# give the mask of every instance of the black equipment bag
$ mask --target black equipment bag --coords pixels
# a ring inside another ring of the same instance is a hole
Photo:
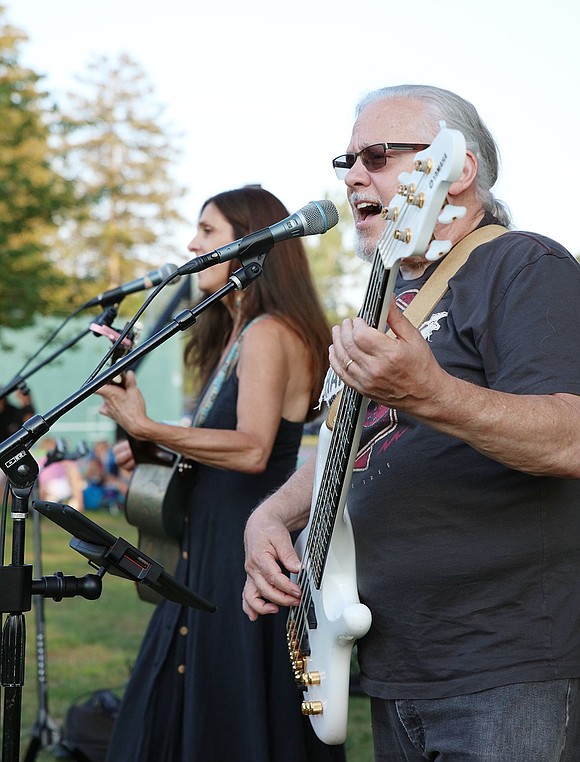
[[[71,705],[67,711],[62,737],[59,745],[55,752],[56,758],[75,760],[79,762],[104,762],[113,726],[119,711],[121,700],[112,691],[104,689],[93,692],[85,702]]]

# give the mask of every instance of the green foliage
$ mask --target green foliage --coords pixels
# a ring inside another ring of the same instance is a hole
[[[175,205],[184,192],[171,178],[170,171],[178,154],[159,121],[161,110],[151,102],[152,89],[138,65],[124,54],[114,64],[101,57],[88,65],[86,78],[80,80],[85,90],[69,96],[66,114],[49,102],[48,94],[40,89],[41,76],[19,64],[19,49],[28,37],[5,21],[5,9],[0,4],[0,137],[3,148],[0,181],[0,327],[21,327],[31,324],[35,314],[64,314],[98,292],[127,281],[166,261],[173,248],[167,240],[173,227],[183,221]]]
[[[0,326],[17,327],[30,324],[36,312],[45,313],[52,309],[53,289],[65,282],[62,274],[49,258],[51,238],[59,223],[63,213],[75,203],[72,185],[55,172],[51,166],[50,129],[47,119],[46,94],[39,89],[40,77],[31,70],[21,67],[18,62],[19,47],[26,38],[23,33],[3,21],[4,9],[0,5],[0,138],[3,148],[2,161],[0,165],[0,268],[2,275],[0,282]]]
[[[108,288],[134,277],[166,260],[171,247],[168,238],[175,224],[184,221],[177,210],[176,201],[185,191],[171,179],[170,171],[178,155],[159,121],[162,110],[152,102],[152,89],[140,67],[125,54],[116,61],[98,57],[88,64],[86,75],[80,78],[81,91],[69,94],[62,125],[62,167],[67,176],[74,178],[77,189],[84,200],[83,212],[70,223],[60,249],[63,266],[72,272],[80,270],[91,282],[91,292]]]
[[[305,239],[305,244],[308,250],[309,260],[315,281],[323,302],[327,316],[331,324],[336,324],[346,317],[354,317],[363,302],[364,290],[368,276],[368,267],[355,254],[349,238],[352,234],[352,217],[348,203],[343,199],[333,199],[339,213],[339,224],[324,234],[313,239]]]

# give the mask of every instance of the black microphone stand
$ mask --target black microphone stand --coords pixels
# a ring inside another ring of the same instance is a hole
[[[46,622],[44,608],[44,597],[36,594],[33,601],[35,617],[37,672],[37,686],[38,708],[34,725],[31,732],[31,738],[25,754],[23,762],[33,762],[40,750],[53,748],[59,742],[61,734],[59,726],[52,717],[49,712],[47,668],[47,653]],[[84,444],[79,445],[74,453],[69,452],[64,442],[57,440],[56,448],[47,453],[44,469],[53,463],[65,460],[77,460],[87,454],[88,450]],[[41,512],[33,511],[34,546],[34,573],[38,576],[42,576]]]
[[[37,755],[40,750],[54,747],[60,739],[60,728],[50,714],[49,710],[47,670],[47,657],[46,624],[44,609],[44,596],[36,595],[33,602],[35,617],[36,639],[37,685],[38,708],[29,743],[24,758],[24,762],[31,762],[36,759]],[[33,515],[34,543],[34,571],[36,575],[41,575],[42,566],[41,559],[41,514],[34,510]]]
[[[186,330],[194,324],[199,314],[233,290],[243,290],[263,272],[262,263],[271,247],[263,245],[249,248],[239,258],[243,266],[230,276],[227,284],[195,307],[181,312],[171,322],[142,344],[126,354],[45,415],[35,415],[25,422],[23,427],[0,445],[0,468],[8,479],[12,499],[11,518],[13,523],[12,540],[12,564],[0,568],[0,612],[8,614],[3,627],[0,672],[0,681],[4,692],[2,762],[18,762],[25,663],[26,626],[24,613],[31,610],[32,594],[59,599],[81,595],[90,600],[96,600],[101,594],[102,578],[111,566],[123,576],[145,582],[150,571],[155,579],[164,574],[162,567],[120,538],[106,537],[104,543],[112,542],[108,548],[79,542],[79,551],[102,562],[97,575],[87,575],[83,578],[67,577],[60,573],[37,580],[32,580],[32,567],[25,564],[25,523],[29,513],[29,500],[39,472],[38,465],[29,450],[50,428],[61,417],[128,368],[137,359],[152,351],[180,331]],[[212,611],[212,605],[192,593],[196,605]],[[59,521],[52,512],[45,514],[65,528],[70,528],[70,519]],[[78,513],[79,518],[95,532],[99,527]],[[157,591],[166,594],[162,588]]]
[[[0,400],[17,389],[22,387],[30,376],[47,365],[59,356],[59,355],[73,346],[85,336],[91,332],[98,335],[91,327],[93,325],[111,327],[114,320],[117,315],[117,308],[114,306],[109,306],[101,314],[91,321],[91,326],[83,330],[71,339],[63,344],[51,354],[28,370],[26,373],[20,372],[7,384],[0,391]]]
[[[44,600],[42,595],[35,595],[34,600],[36,641],[37,681],[38,710],[29,745],[24,758],[24,762],[33,762],[40,750],[54,746],[61,734],[58,726],[49,713],[48,701],[46,623],[44,612]],[[107,306],[97,317],[92,319],[90,325],[27,371],[22,370],[7,384],[0,391],[0,400],[18,388],[28,393],[26,383],[27,379],[76,344],[89,333],[99,336],[102,329],[110,328],[114,332],[112,325],[118,313],[117,305]],[[42,575],[40,518],[41,514],[37,511],[33,512],[34,544],[34,570],[37,575]],[[57,446],[55,451],[48,454],[46,465],[65,458],[65,452]],[[68,456],[71,460],[81,457],[83,453],[77,451],[77,454]]]

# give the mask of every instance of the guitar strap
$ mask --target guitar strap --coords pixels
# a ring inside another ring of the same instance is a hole
[[[239,358],[242,340],[245,333],[252,325],[268,316],[264,314],[258,316],[249,322],[242,330],[232,345],[227,355],[222,363],[216,370],[203,391],[201,395],[192,417],[192,427],[200,427],[204,422],[217,396]]]
[[[431,313],[436,304],[440,301],[447,289],[449,281],[467,260],[471,252],[480,245],[494,239],[509,230],[502,225],[487,225],[473,231],[456,244],[445,257],[405,310],[404,315],[415,327],[419,327]],[[394,335],[390,329],[387,333],[393,339]]]
[[[478,228],[467,235],[452,248],[406,308],[404,314],[415,327],[419,327],[431,313],[436,304],[440,301],[447,289],[449,281],[466,261],[473,250],[484,243],[490,241],[508,231],[506,227],[494,224]],[[332,402],[326,420],[327,427],[332,431],[341,395],[340,391]],[[387,335],[394,339],[394,333],[389,328]]]

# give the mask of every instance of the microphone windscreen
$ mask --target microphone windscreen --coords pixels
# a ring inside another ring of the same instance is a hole
[[[324,233],[329,229],[337,224],[339,219],[338,211],[334,203],[328,200],[323,200],[319,201],[312,201],[300,210],[305,220],[305,235],[315,235]]]

